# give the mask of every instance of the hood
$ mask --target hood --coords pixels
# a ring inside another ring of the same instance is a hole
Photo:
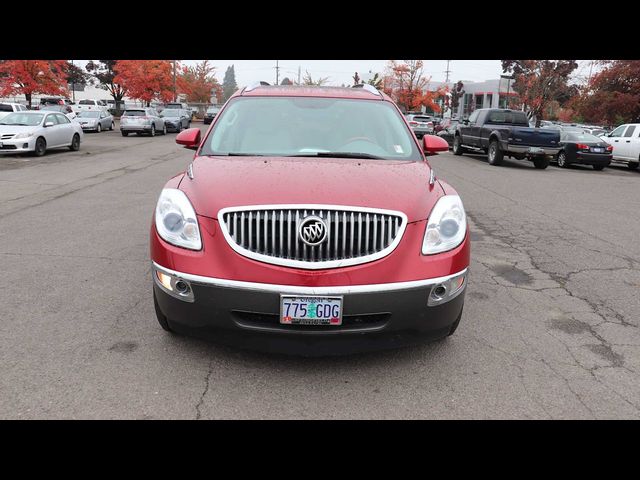
[[[369,207],[401,211],[407,215],[409,222],[426,219],[438,198],[444,194],[438,183],[433,186],[429,186],[430,166],[425,162],[410,162],[389,160],[273,157],[198,157],[193,163],[193,180],[185,175],[179,187],[185,192],[199,215],[216,218],[220,209],[228,207],[267,204],[321,204]]]
[[[40,125],[32,126],[8,125],[0,125],[0,134],[15,134],[24,132],[33,131],[40,129]]]

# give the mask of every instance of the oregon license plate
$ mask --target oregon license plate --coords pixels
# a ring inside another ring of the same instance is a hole
[[[533,154],[542,153],[545,151],[541,148],[537,147],[530,147],[529,149],[529,153],[535,153]]]
[[[604,148],[598,147],[593,147],[592,150],[594,153],[600,153],[604,152]]]
[[[280,324],[303,325],[342,325],[342,302],[343,298],[340,296],[301,296],[281,295],[281,303]]]

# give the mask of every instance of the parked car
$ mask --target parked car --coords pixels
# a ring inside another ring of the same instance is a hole
[[[594,128],[588,128],[584,129],[584,132],[599,137],[603,136],[609,133],[606,129],[596,127]]]
[[[155,109],[147,107],[143,108],[127,109],[120,118],[120,128],[122,136],[128,136],[130,132],[139,135],[142,133],[147,133],[151,136],[155,136],[157,131],[163,135],[167,133],[167,127],[164,121],[159,115]]]
[[[22,111],[26,111],[28,110],[24,105],[17,103],[0,103],[0,120],[7,115],[12,112]]]
[[[592,165],[595,170],[602,170],[611,163],[613,147],[609,145],[599,137],[583,132],[561,131],[560,145],[561,149],[556,156],[557,166],[564,168],[571,164],[575,164]]]
[[[432,134],[434,130],[434,125],[432,117],[427,115],[407,114],[405,116],[411,128],[414,132],[417,138],[420,138],[426,134]]]
[[[549,128],[544,129],[529,127],[529,120],[524,112],[515,110],[501,109],[478,109],[473,112],[467,120],[463,120],[457,127],[454,137],[453,153],[457,156],[469,151],[488,154],[489,164],[494,166],[501,164],[505,155],[519,160],[525,159],[533,161],[535,168],[544,169],[548,166],[550,159],[556,156],[560,149],[560,130]]]
[[[155,307],[158,321],[164,330],[204,335],[211,331],[217,338],[254,348],[310,355],[386,347],[445,337],[457,329],[462,313],[470,251],[470,241],[464,208],[456,191],[441,178],[437,180],[425,156],[448,150],[444,140],[428,135],[418,142],[391,98],[374,88],[263,86],[257,84],[236,92],[226,104],[202,142],[200,128],[187,129],[176,137],[176,143],[197,151],[187,170],[170,180],[161,192],[150,231]]]
[[[451,148],[453,145],[453,141],[457,125],[458,125],[459,121],[457,118],[447,118],[442,121],[440,125],[440,129],[437,133],[437,135],[447,141],[447,142]]]
[[[82,111],[77,115],[76,120],[81,126],[84,131],[89,130],[93,130],[99,133],[100,132],[105,129],[114,130],[115,124],[113,116],[106,110],[95,110],[93,111]]]
[[[613,146],[613,160],[617,162],[625,163],[629,169],[636,170],[640,164],[640,124],[635,124],[629,124],[621,125],[605,136],[601,138],[609,144]]]
[[[53,104],[46,104],[40,106],[39,111],[54,111],[62,113],[67,116],[70,120],[74,120],[77,115],[70,105],[60,104],[55,105]]]
[[[103,100],[95,99],[83,99],[78,102],[74,107],[74,112],[78,113],[82,111],[99,111],[108,109],[107,101]]]
[[[211,124],[213,120],[219,111],[220,109],[216,107],[209,107],[206,111],[203,119],[203,123],[206,124]]]
[[[165,108],[159,115],[163,118],[167,128],[167,131],[171,130],[172,131],[180,132],[184,129],[191,127],[191,117],[189,111],[183,109]]]
[[[48,149],[63,147],[67,147],[74,151],[79,150],[81,141],[83,137],[83,132],[79,124],[72,121],[61,112],[41,111],[23,111],[11,113],[0,120],[0,153],[22,153],[33,152],[38,156],[44,155]]]
[[[39,105],[38,109],[45,105],[71,105],[75,104],[69,99],[64,97],[41,97],[39,100]]]

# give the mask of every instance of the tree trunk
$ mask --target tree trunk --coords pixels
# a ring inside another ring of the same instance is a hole
[[[32,94],[30,93],[25,93],[25,97],[28,104],[28,108],[31,109],[31,100]]]

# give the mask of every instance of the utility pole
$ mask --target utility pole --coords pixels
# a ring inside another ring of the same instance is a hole
[[[173,101],[176,102],[177,100],[176,78],[176,60],[173,60],[173,89],[174,97]]]
[[[279,83],[279,64],[277,59],[276,61],[276,68],[275,66],[276,74],[276,80],[275,84],[278,85]]]
[[[75,88],[74,77],[72,77],[72,81],[71,85],[72,89],[72,101],[75,105]],[[73,70],[74,62],[75,61],[71,60],[72,70],[72,74],[74,74]]]
[[[447,70],[445,72],[446,74],[446,78],[445,83],[449,84],[449,76],[450,72],[451,72],[449,68],[450,62],[450,60],[447,60]]]
[[[589,75],[588,84],[590,84],[592,75],[593,61],[592,59],[590,62],[590,71]]]
[[[300,85],[301,79],[301,68],[299,65],[298,70],[298,79],[297,84]]]

